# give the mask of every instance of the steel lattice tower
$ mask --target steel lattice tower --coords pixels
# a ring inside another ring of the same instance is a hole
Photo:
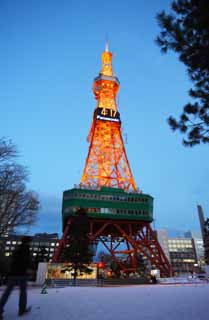
[[[73,189],[64,191],[63,196],[62,214],[63,226],[63,235],[59,245],[54,254],[52,261],[57,262],[62,261],[62,254],[63,250],[71,245],[72,226],[75,220],[79,208],[84,208],[89,218],[89,230],[88,237],[91,243],[102,243],[122,271],[128,274],[137,270],[138,266],[137,258],[140,253],[148,260],[151,266],[159,269],[162,276],[169,276],[173,273],[170,264],[157,239],[156,232],[152,230],[151,224],[153,220],[153,197],[138,190],[132,174],[125,150],[121,132],[121,124],[119,112],[117,108],[116,99],[117,93],[119,89],[119,79],[113,74],[112,67],[112,55],[106,44],[106,48],[102,55],[102,68],[99,76],[94,79],[93,90],[97,103],[96,107],[94,111],[93,119],[88,138],[90,144],[82,177],[79,185],[75,185]],[[122,242],[124,246],[123,250],[119,250]]]
[[[136,185],[133,177],[131,171],[124,146],[121,131],[121,126],[120,115],[117,109],[116,97],[119,87],[119,80],[113,75],[112,66],[112,54],[106,45],[106,50],[102,54],[102,68],[100,74],[94,81],[93,89],[97,103],[96,109],[95,109],[92,123],[88,138],[90,144],[83,174],[81,180],[81,186],[94,187],[104,186],[111,187],[121,188],[125,190],[137,190]]]

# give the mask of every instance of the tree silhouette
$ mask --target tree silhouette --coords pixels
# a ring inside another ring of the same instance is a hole
[[[165,53],[169,50],[173,51],[178,54],[179,60],[184,63],[187,69],[189,77],[193,85],[189,92],[189,96],[193,99],[183,107],[183,111],[178,120],[171,116],[167,119],[172,130],[178,130],[186,136],[183,140],[183,144],[190,147],[202,143],[209,143],[209,57],[209,0],[177,0],[171,2],[171,13],[167,14],[163,11],[157,15],[157,20],[160,27],[161,31],[156,40],[157,44],[161,47],[161,51]]]
[[[88,265],[92,262],[93,253],[91,249],[91,244],[88,236],[89,230],[89,221],[85,209],[79,209],[75,218],[72,224],[70,237],[69,238],[69,243],[63,251],[61,259],[65,262],[70,262],[65,265],[61,272],[67,271],[72,272],[74,280],[75,282],[79,271],[80,275],[84,273],[89,274],[93,271]]]
[[[27,189],[26,184],[28,180],[28,172],[25,167],[17,163],[15,159],[17,155],[17,151],[15,145],[11,141],[2,138],[0,141],[0,235],[13,230],[18,227],[26,226],[26,227],[31,225],[35,222],[39,205],[38,197],[36,193]]]

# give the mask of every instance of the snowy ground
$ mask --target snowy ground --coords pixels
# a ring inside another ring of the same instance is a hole
[[[29,305],[32,305],[32,312],[21,319],[54,320],[54,319],[71,320],[152,320],[204,320],[208,318],[209,306],[209,284],[195,284],[180,285],[144,285],[117,287],[106,287],[102,288],[90,287],[70,287],[58,289],[47,289],[48,294],[40,294],[40,289],[28,289],[28,299]],[[10,320],[17,319],[18,290],[14,290],[6,306],[4,320]],[[3,294],[1,288],[0,294]]]

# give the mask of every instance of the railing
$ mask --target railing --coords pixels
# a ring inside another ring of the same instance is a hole
[[[150,280],[148,279],[130,278],[126,278],[124,279],[75,279],[77,280],[71,279],[47,279],[46,282],[47,287],[56,288],[61,288],[69,286],[90,287],[97,287],[118,286],[135,285],[148,284],[152,284]],[[157,283],[162,285],[179,284],[199,284],[208,283],[209,281],[208,279],[188,278],[177,277],[175,278],[159,278],[157,279]]]
[[[101,190],[101,186],[88,186],[81,184],[74,184],[74,188],[76,189],[91,190],[99,190],[97,191]],[[126,191],[126,193],[130,193],[143,194],[143,191],[141,189],[137,188],[136,190],[130,190]],[[110,187],[113,188],[115,187]]]
[[[62,288],[60,287],[73,286],[97,286],[97,279],[75,279],[77,280],[71,279],[47,279],[46,282],[47,286],[54,288],[57,287]]]
[[[184,284],[201,283],[208,283],[209,281],[209,280],[206,276],[204,279],[201,279],[193,277],[175,277],[171,278],[162,278],[158,279],[158,283],[163,284]]]
[[[48,279],[47,278],[46,283],[48,287],[56,288],[60,288],[70,286],[82,286],[86,287],[91,286],[97,287],[110,286],[114,286],[135,285],[144,284],[148,284],[151,282],[147,279],[137,278],[126,278],[124,279],[75,279],[77,280],[71,279]]]

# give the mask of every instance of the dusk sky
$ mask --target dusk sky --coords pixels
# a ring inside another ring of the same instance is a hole
[[[188,92],[191,86],[187,74],[185,66],[178,61],[177,56],[172,53],[163,56],[154,41],[160,30],[156,21],[156,13],[164,9],[169,10],[170,0],[89,1],[81,0],[0,0],[0,137],[11,138],[17,146],[20,153],[19,162],[27,166],[30,172],[30,182],[28,186],[39,194],[41,205],[38,222],[31,232],[61,232],[61,212],[62,192],[79,183],[83,171],[88,149],[88,145],[86,141],[96,103],[92,90],[93,79],[97,76],[101,68],[101,54],[108,36],[110,50],[113,54],[113,69],[121,83],[118,99],[127,154],[137,186],[154,197],[154,207],[155,227],[183,230],[199,230],[198,216],[196,207],[197,203],[202,204],[205,215],[209,217],[209,190],[208,186],[209,176],[209,145],[201,145],[190,149],[182,146],[182,135],[171,131],[166,121],[169,115],[178,116],[181,112],[182,106],[189,101]]]

